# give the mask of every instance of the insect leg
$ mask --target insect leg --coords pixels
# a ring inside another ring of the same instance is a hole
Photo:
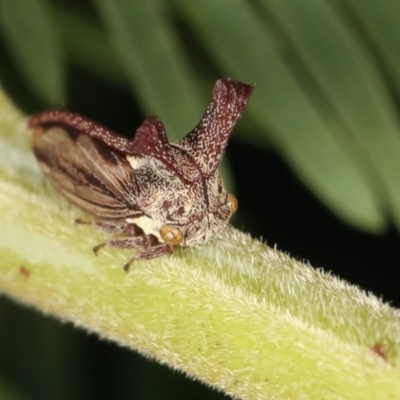
[[[140,236],[132,237],[128,237],[113,239],[109,240],[93,248],[93,250],[96,255],[101,248],[106,246],[115,248],[128,249],[136,249],[142,247],[146,249],[159,244],[157,238],[152,235],[144,235]]]
[[[144,250],[137,254],[124,265],[124,269],[127,273],[128,272],[131,264],[136,260],[144,260],[156,258],[164,255],[171,254],[175,251],[174,250],[173,246],[163,243],[158,245],[149,247],[144,249]]]
[[[108,233],[115,234],[125,233],[130,236],[135,236],[143,234],[143,230],[136,225],[131,223],[127,223],[126,221],[100,221],[102,220],[85,221],[79,219],[75,220],[75,224],[81,224],[88,225],[94,229],[104,231]]]
[[[146,248],[141,252],[134,256],[136,260],[142,260],[155,258],[163,255],[172,254],[174,251],[174,247],[165,243],[163,243],[158,245]]]

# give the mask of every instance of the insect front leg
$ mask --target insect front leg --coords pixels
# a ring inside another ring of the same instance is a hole
[[[94,229],[102,231],[113,234],[125,234],[131,236],[136,236],[141,235],[145,232],[135,224],[126,222],[125,220],[119,221],[105,221],[99,220],[85,221],[78,219],[74,221],[77,224],[82,224],[90,226]]]
[[[174,250],[173,246],[165,243],[160,243],[156,237],[152,235],[143,235],[141,236],[132,237],[113,239],[109,240],[95,247],[93,250],[96,255],[101,248],[105,246],[124,249],[142,249],[142,251],[138,253],[124,265],[124,271],[128,271],[130,266],[134,260],[142,260],[156,258],[163,255],[171,254]]]
[[[136,254],[133,260],[142,260],[156,258],[163,255],[172,254],[174,251],[174,247],[171,245],[164,243],[162,243],[155,246],[150,247],[146,248],[142,251],[140,253]]]
[[[144,260],[156,258],[165,255],[172,254],[174,251],[174,247],[165,243],[162,243],[157,245],[146,248],[144,250],[137,254],[124,265],[124,269],[127,273],[128,272],[131,264],[136,260]]]
[[[143,235],[141,236],[137,236],[120,238],[107,240],[107,241],[98,245],[93,248],[94,253],[97,255],[100,249],[106,246],[109,247],[124,249],[128,249],[147,248],[158,244],[158,240],[152,235]]]

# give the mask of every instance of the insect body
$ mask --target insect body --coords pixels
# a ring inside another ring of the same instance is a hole
[[[133,140],[118,135],[84,117],[65,111],[46,111],[32,116],[28,126],[33,129],[32,142],[33,150],[46,176],[61,193],[74,204],[89,213],[100,218],[89,223],[92,227],[115,234],[123,234],[123,237],[114,238],[95,248],[95,252],[104,245],[115,247],[141,250],[125,265],[126,271],[133,260],[149,259],[174,252],[174,246],[197,246],[205,242],[225,228],[231,215],[237,208],[237,201],[233,195],[227,193],[217,169],[221,161],[230,134],[253,90],[253,86],[229,79],[216,81],[211,102],[198,126],[184,138],[176,143],[169,144],[162,121],[156,116],[149,117],[138,129]]]

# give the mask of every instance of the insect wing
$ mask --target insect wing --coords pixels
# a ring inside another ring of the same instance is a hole
[[[59,191],[74,204],[87,212],[100,217],[109,218],[121,218],[142,214],[141,210],[136,206],[135,201],[137,194],[137,186],[134,172],[124,156],[110,150],[107,146],[85,134],[75,133],[71,136],[63,127],[51,126],[53,127],[35,129],[32,138],[32,146],[35,154],[46,176]]]

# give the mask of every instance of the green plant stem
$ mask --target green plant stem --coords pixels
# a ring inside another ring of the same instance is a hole
[[[0,292],[26,304],[163,362],[234,396],[244,399],[400,399],[400,312],[355,287],[291,258],[235,229],[229,228],[219,237],[199,249],[182,249],[170,256],[134,264],[128,274],[121,267],[131,255],[129,251],[105,249],[96,257],[92,251],[92,247],[104,240],[104,235],[84,226],[74,226],[74,218],[89,218],[63,200],[44,180],[29,149],[29,137],[26,127],[26,119],[15,110],[5,96],[0,95]]]

